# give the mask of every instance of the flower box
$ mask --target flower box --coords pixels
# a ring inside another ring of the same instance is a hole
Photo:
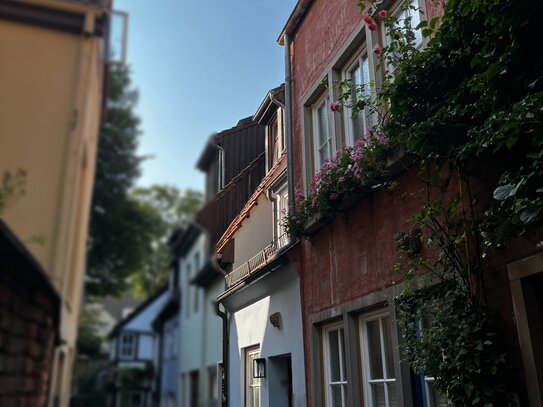
[[[332,214],[322,215],[321,213],[317,213],[306,220],[303,228],[302,235],[308,236],[313,235],[333,220],[334,216]]]

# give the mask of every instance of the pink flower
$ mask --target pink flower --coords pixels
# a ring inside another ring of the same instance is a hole
[[[367,13],[366,12],[363,16],[363,20],[368,24],[374,23],[374,21],[371,16]]]
[[[338,182],[341,182],[339,183],[345,182],[345,177],[341,176],[340,178],[339,176]]]
[[[330,110],[334,112],[339,111],[339,110],[341,107],[341,103],[338,101],[332,101],[330,104]]]
[[[364,135],[362,139],[364,144],[366,145],[370,143],[371,139],[371,131],[368,129],[367,128],[364,132]]]
[[[379,144],[384,145],[386,145],[385,146],[389,144],[389,140],[387,136],[382,132],[379,132],[377,135],[377,139]]]
[[[386,18],[388,14],[386,10],[381,10],[378,12],[378,16],[381,20],[382,19]]]
[[[382,54],[382,50],[380,46],[378,45],[380,44],[376,44],[373,48],[373,50],[374,54],[378,56],[379,58]]]
[[[298,219],[297,221],[296,219],[296,224],[298,225],[302,224],[302,221]]]
[[[376,23],[372,21],[372,22],[367,24],[368,28],[372,31],[376,31],[377,29],[377,25]]]
[[[331,193],[330,196],[330,200],[334,201],[338,199],[338,195],[335,193]]]

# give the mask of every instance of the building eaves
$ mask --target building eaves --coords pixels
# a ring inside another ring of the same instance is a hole
[[[284,45],[284,34],[291,35],[295,31],[298,25],[313,2],[313,0],[299,0],[293,10],[279,36],[277,41],[281,46]]]
[[[193,220],[191,220],[181,234],[178,235],[176,240],[172,243],[171,247],[174,254],[179,257],[183,257],[190,249],[200,234],[203,232],[201,227]]]
[[[278,162],[274,165],[263,179],[243,208],[240,213],[236,216],[222,236],[217,244],[216,252],[220,254],[226,244],[231,240],[236,231],[240,229],[244,220],[249,217],[251,209],[256,205],[260,196],[273,181],[279,177],[285,167],[286,157],[286,153],[283,153]]]
[[[154,294],[145,301],[138,306],[132,313],[115,325],[108,336],[110,338],[116,336],[120,331],[125,326],[135,318],[165,292],[168,288],[168,284],[166,284],[162,287]]]
[[[285,87],[284,83],[269,91],[253,116],[253,120],[259,124],[263,124],[262,121],[265,120],[266,114],[269,110],[272,105],[283,108],[284,110],[284,91]]]

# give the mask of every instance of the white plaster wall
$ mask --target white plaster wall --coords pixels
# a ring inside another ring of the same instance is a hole
[[[268,296],[234,313],[230,320],[230,344],[229,389],[232,406],[243,405],[244,395],[244,348],[251,346],[259,345],[261,350],[261,357],[266,358],[290,353],[292,362],[293,406],[300,407],[305,407],[305,373],[304,369],[301,309],[299,290],[299,279],[294,277]],[[261,390],[263,407],[277,407],[269,405],[269,397],[268,380],[263,378]],[[276,312],[281,312],[282,324],[280,329],[274,328],[269,321],[269,315]],[[289,265],[274,273],[285,272]],[[288,270],[290,275],[295,272]]]
[[[166,290],[142,311],[132,320],[128,324],[123,327],[123,330],[128,331],[142,331],[153,332],[153,329],[151,325],[152,321],[154,320],[158,313],[162,308],[167,298],[167,290]]]
[[[233,270],[241,264],[245,262],[273,241],[273,205],[271,201],[267,199],[263,192],[258,199],[258,204],[251,209],[250,214],[250,218],[244,221],[241,228],[235,234],[234,256]]]
[[[204,352],[204,346],[202,336],[204,316],[203,307],[203,289],[188,283],[197,272],[195,265],[195,261],[196,253],[200,253],[200,268],[204,265],[207,260],[205,256],[206,252],[206,235],[201,233],[189,251],[186,256],[180,260],[180,276],[181,296],[180,319],[180,336],[179,369],[180,373],[185,373],[199,369],[202,364]],[[197,291],[199,291],[198,297],[199,301],[198,311],[195,313],[193,308],[194,298]],[[187,273],[189,263],[191,272],[190,277]],[[187,297],[187,292],[191,293]]]
[[[138,359],[142,360],[150,360],[155,361],[155,336],[151,334],[139,334],[138,353]]]

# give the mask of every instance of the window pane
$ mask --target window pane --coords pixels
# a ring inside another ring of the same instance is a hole
[[[327,142],[328,136],[328,125],[327,108],[326,104],[324,104],[318,108],[318,123],[319,129],[318,128],[319,137],[319,146],[323,146]]]
[[[346,362],[345,357],[345,344],[344,331],[345,330],[341,329],[339,330],[340,336],[340,343],[341,349],[340,347],[341,357],[341,365],[340,363],[341,369],[341,378],[342,382],[345,378],[346,376],[345,366]]]
[[[383,373],[382,358],[380,337],[379,324],[379,320],[375,320],[367,322],[367,326],[368,338],[367,337],[369,355],[370,371],[369,375],[371,379],[383,379]]]
[[[332,407],[343,407],[343,397],[342,392],[343,394],[342,387],[344,386],[339,385],[331,386],[332,402]]]
[[[410,7],[414,7],[416,10],[410,9],[406,10],[402,7],[397,15],[398,21],[398,26],[404,27],[404,21],[407,16],[411,16],[410,26],[413,30],[415,37],[415,45],[422,43],[422,34],[420,29],[415,30],[415,26],[416,28],[420,22],[420,12],[419,7],[418,0],[410,0]]]
[[[330,372],[331,382],[337,382],[341,380],[340,371],[340,360],[339,345],[338,330],[334,330],[329,332],[329,344],[330,366]]]
[[[386,404],[385,392],[384,385],[383,383],[379,383],[377,384],[373,384],[371,385],[372,393],[372,405],[375,407],[387,407]]]
[[[386,378],[395,378],[394,369],[394,365],[392,351],[393,351],[392,342],[389,323],[389,317],[382,318],[382,323],[384,339],[385,352],[386,374]]]
[[[398,399],[396,386],[395,382],[391,383],[390,382],[385,386],[387,386],[388,396],[388,403],[389,401],[388,407],[397,407],[398,405]]]

